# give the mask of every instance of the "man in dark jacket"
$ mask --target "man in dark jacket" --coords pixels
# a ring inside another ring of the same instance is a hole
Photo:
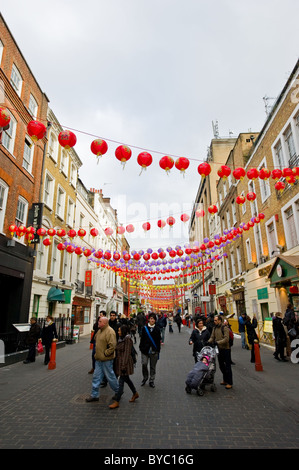
[[[26,341],[29,347],[28,355],[26,359],[22,362],[25,364],[32,362],[35,362],[36,352],[36,346],[37,342],[40,337],[40,326],[37,324],[35,316],[30,319],[30,324],[31,324]]]
[[[150,377],[149,386],[153,388],[156,387],[154,383],[156,372],[156,365],[159,358],[160,347],[161,337],[160,329],[156,325],[156,315],[152,312],[148,317],[148,325],[145,325],[142,330],[139,348],[141,352],[142,367],[143,379],[141,384],[143,387]],[[150,373],[148,370],[148,360],[150,363]]]
[[[159,312],[158,317],[157,323],[157,327],[160,329],[161,335],[161,344],[164,344],[165,332],[165,331],[167,324],[167,320],[165,316],[164,316],[162,312]]]

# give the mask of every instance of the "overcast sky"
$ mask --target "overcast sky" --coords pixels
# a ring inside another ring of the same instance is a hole
[[[212,121],[218,121],[220,136],[237,135],[241,132],[260,131],[266,118],[263,96],[277,97],[282,89],[298,58],[298,28],[299,0],[218,0],[213,1],[191,0],[60,0],[42,1],[13,0],[2,3],[1,12],[39,84],[50,100],[49,105],[65,129],[74,129],[77,136],[76,150],[83,163],[79,175],[86,187],[102,188],[104,196],[111,197],[112,206],[118,210],[119,220],[123,224],[133,223],[137,227],[149,220],[154,227],[159,217],[166,219],[172,213],[178,222],[170,235],[165,228],[163,238],[159,238],[157,229],[136,239],[136,233],[127,236],[132,249],[168,247],[186,242],[188,224],[184,225],[179,221],[180,213],[190,212],[201,179],[196,168],[206,157],[207,149],[213,136]],[[175,167],[168,176],[158,165],[162,155],[183,156],[191,160],[184,178]],[[98,164],[90,149],[90,143],[96,136],[107,140],[109,150]],[[122,143],[131,146],[133,154],[124,170],[114,154],[115,148]],[[141,174],[136,159],[142,148],[153,155],[153,164]]]

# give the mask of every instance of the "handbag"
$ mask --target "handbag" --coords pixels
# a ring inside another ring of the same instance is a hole
[[[294,327],[289,330],[288,331],[289,336],[296,337],[297,333],[295,328]]]
[[[40,340],[37,345],[37,352],[39,353],[43,353],[44,351],[43,346]]]

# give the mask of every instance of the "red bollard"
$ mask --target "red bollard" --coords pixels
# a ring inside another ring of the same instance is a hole
[[[255,363],[255,370],[258,371],[263,371],[263,367],[261,361],[260,353],[260,349],[258,340],[254,340],[254,345]]]
[[[48,369],[50,370],[54,370],[56,367],[56,341],[52,341],[51,347],[50,360],[48,365]]]

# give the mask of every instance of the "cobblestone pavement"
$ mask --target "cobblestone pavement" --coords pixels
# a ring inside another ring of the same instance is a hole
[[[240,339],[236,338],[232,350],[234,387],[229,391],[219,384],[222,379],[217,363],[215,379],[217,390],[212,393],[208,388],[201,398],[193,391],[191,395],[185,393],[185,378],[193,366],[192,347],[187,344],[191,331],[185,326],[179,334],[176,328],[172,335],[167,332],[157,368],[156,389],[151,389],[147,384],[141,388],[141,359],[139,353],[137,366],[132,378],[141,397],[134,403],[129,403],[131,393],[127,386],[118,409],[108,409],[113,393],[109,386],[101,390],[100,402],[86,403],[85,398],[90,394],[92,376],[87,374],[91,367],[91,352],[89,348],[89,338],[83,336],[78,343],[57,350],[56,359],[57,365],[55,370],[49,370],[43,363],[43,356],[38,356],[35,363],[26,365],[21,362],[0,368],[0,449],[103,449],[107,452],[119,449],[170,450],[186,449],[192,451],[196,449],[266,449],[299,448],[298,430],[299,414],[298,382],[299,364],[277,362],[273,357],[273,350],[261,345],[261,357],[264,370],[258,372],[250,361],[250,352],[241,348]]]

